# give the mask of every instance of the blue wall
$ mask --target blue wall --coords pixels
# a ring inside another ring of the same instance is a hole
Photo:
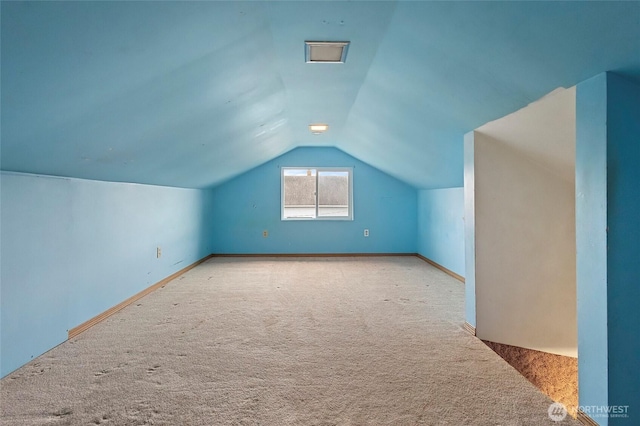
[[[638,192],[640,153],[640,85],[608,72],[577,85],[576,203],[578,322],[579,378],[580,406],[629,405],[629,418],[594,417],[601,425],[637,424],[640,405],[640,376],[633,371],[640,356],[640,311],[637,306],[640,296],[638,255],[640,251],[640,198]]]
[[[640,310],[638,306],[640,299],[640,192],[638,188],[640,181],[640,83],[627,80],[615,74],[607,74],[607,197],[608,249],[607,267],[608,277],[607,297],[608,303],[609,405],[632,405],[629,419],[610,419],[609,424],[627,424],[640,422],[640,375],[636,372],[630,373],[629,366],[637,366],[640,359]]]
[[[418,237],[417,246],[418,253],[462,276],[465,274],[464,208],[464,188],[454,188],[431,190],[422,190],[418,192]]]
[[[214,253],[243,254],[258,253],[265,254],[288,253],[416,253],[417,205],[417,191],[412,187],[375,169],[335,148],[306,147],[293,150],[214,189],[213,194],[214,205],[221,207],[215,209],[211,218],[214,227],[212,238]],[[354,221],[281,221],[281,167],[315,167],[353,167]],[[370,230],[370,237],[364,237],[362,233],[365,228]],[[270,234],[265,238],[262,234],[265,229]]]
[[[67,331],[210,253],[209,229],[206,221],[210,219],[212,209],[210,191],[195,190],[28,175],[2,172],[1,177],[1,352],[0,375],[4,376],[28,361],[67,339]],[[162,247],[162,258],[156,259],[156,246]]]
[[[606,165],[607,161],[606,142],[606,75],[602,74],[578,85],[576,92],[576,274],[578,338],[579,403],[584,406],[598,405],[604,406],[608,405],[607,384],[607,296],[606,237],[607,216]]]

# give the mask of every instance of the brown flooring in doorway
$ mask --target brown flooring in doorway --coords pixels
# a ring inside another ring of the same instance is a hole
[[[569,409],[569,413],[575,414],[578,406],[578,363],[577,358],[568,357],[489,341],[483,342],[493,350],[550,398],[563,404]]]

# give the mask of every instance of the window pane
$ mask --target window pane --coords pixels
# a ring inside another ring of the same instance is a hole
[[[284,182],[283,186],[284,192],[284,209],[283,214],[284,218],[316,218],[316,169],[284,169]]]
[[[349,171],[318,171],[318,191],[319,195],[318,202],[318,217],[349,217]]]

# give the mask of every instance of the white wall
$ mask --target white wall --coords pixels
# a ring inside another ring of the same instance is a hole
[[[477,336],[481,339],[568,356],[577,356],[575,240],[575,200],[574,191],[575,159],[575,90],[569,89],[545,98],[511,115],[482,127],[474,134],[475,164],[475,267]]]

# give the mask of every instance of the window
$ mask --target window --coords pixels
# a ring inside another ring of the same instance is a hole
[[[352,168],[282,168],[281,180],[282,184],[282,220],[353,220],[352,172]]]

